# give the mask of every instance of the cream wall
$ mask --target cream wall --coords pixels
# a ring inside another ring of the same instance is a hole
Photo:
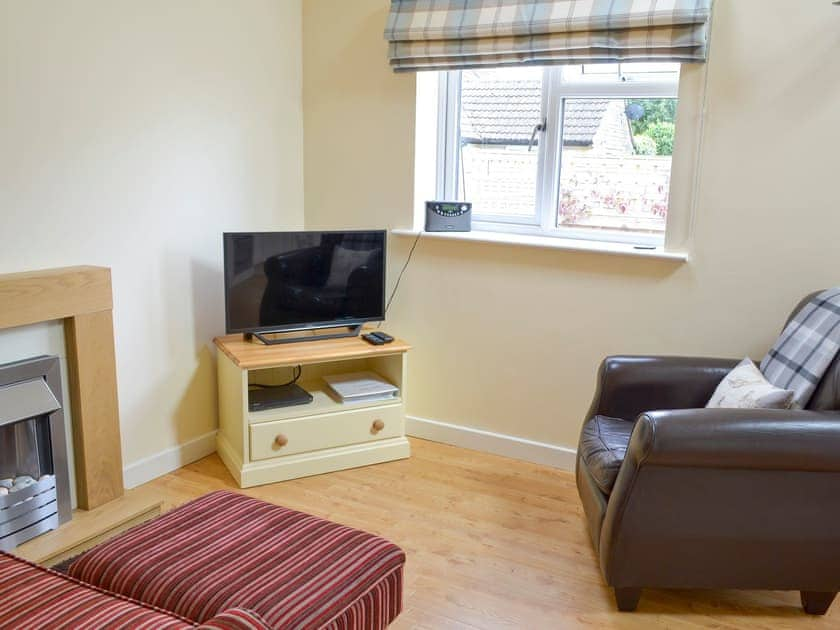
[[[225,230],[285,229],[303,225],[301,73],[301,9],[299,0],[179,0],[74,0],[60,3],[43,0],[0,0],[0,273],[82,263],[112,267],[115,310],[116,345],[124,461],[128,466],[214,431],[217,423],[212,337],[224,332],[220,233]],[[8,335],[25,335],[20,331],[3,335],[4,347],[27,352]]]
[[[658,353],[762,357],[791,307],[809,290],[840,283],[840,202],[837,185],[837,148],[840,144],[840,10],[827,1],[792,4],[783,0],[717,0],[713,22],[707,110],[689,264],[453,241],[421,240],[401,286],[386,328],[409,339],[416,346],[410,357],[409,414],[564,446],[575,446],[581,420],[589,403],[599,360],[610,353]],[[304,0],[303,15],[306,222],[308,228],[409,227],[412,223],[414,157],[415,78],[389,72],[382,33],[389,4],[386,0]],[[391,282],[410,244],[405,237],[392,237]]]
[[[166,450],[203,440],[216,426],[214,365],[210,338],[223,331],[220,234],[222,230],[287,229],[301,226],[305,191],[307,227],[405,227],[413,221],[415,77],[390,73],[382,36],[387,0],[303,0],[282,0],[147,2],[80,0],[65,2],[0,0],[0,272],[87,263],[113,268],[118,375],[125,463],[136,466]],[[840,54],[840,11],[826,2],[801,3],[793,13],[782,0],[717,0],[709,74],[708,103],[690,264],[450,241],[421,240],[389,317],[388,328],[412,340],[409,414],[572,447],[600,359],[608,353],[655,352],[761,356],[796,298],[812,289],[838,283],[836,147],[840,145]],[[7,359],[43,331],[10,331],[0,337]],[[411,243],[403,237],[392,237],[391,283]]]

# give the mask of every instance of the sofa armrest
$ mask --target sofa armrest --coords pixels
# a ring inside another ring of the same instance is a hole
[[[269,625],[257,612],[241,607],[237,607],[226,610],[198,626],[198,630],[272,630]]]
[[[628,450],[629,459],[643,466],[692,467],[840,472],[840,413],[791,410],[735,409],[705,408],[646,412],[638,418]]]
[[[599,369],[595,395],[586,419],[598,414],[632,420],[642,412],[659,409],[685,409],[705,406],[717,386],[726,374],[737,365],[738,360],[710,358],[653,356],[611,356],[604,359]]]
[[[817,585],[816,590],[840,590],[836,554],[826,552],[840,545],[840,532],[837,528],[837,489],[840,485],[840,412],[706,408],[647,412],[639,416],[607,506],[600,535],[599,551],[602,570],[609,585],[625,586],[664,585],[686,588],[733,588],[790,589],[792,584]],[[785,572],[767,568],[772,566],[786,566]],[[732,571],[734,557],[740,570]],[[775,565],[768,559],[776,553]]]

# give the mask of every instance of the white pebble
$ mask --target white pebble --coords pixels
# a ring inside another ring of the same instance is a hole
[[[15,479],[15,482],[11,489],[12,492],[17,491],[32,485],[36,483],[32,477],[28,476],[22,476]]]
[[[9,494],[9,489],[3,486],[0,486],[0,496]]]

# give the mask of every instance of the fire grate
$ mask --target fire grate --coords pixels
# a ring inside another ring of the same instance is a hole
[[[66,441],[63,412],[59,362],[57,357],[44,356],[0,366],[0,549],[6,551],[69,520],[71,513]]]

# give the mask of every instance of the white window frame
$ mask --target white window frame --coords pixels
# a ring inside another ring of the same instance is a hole
[[[557,225],[557,213],[560,191],[560,168],[562,152],[561,105],[564,98],[679,98],[679,82],[640,78],[631,74],[621,74],[619,82],[613,78],[605,82],[605,75],[582,75],[575,80],[565,79],[563,66],[554,66],[543,69],[543,97],[542,110],[545,127],[540,133],[535,214],[532,221],[518,217],[482,215],[479,209],[473,209],[473,230],[557,237],[660,247],[664,244],[665,234],[644,233]],[[461,71],[438,72],[438,118],[436,195],[438,199],[458,199],[457,176],[459,166],[458,135],[460,110],[458,97],[460,93]],[[669,196],[669,215],[671,211],[674,179],[672,163],[671,189]]]

